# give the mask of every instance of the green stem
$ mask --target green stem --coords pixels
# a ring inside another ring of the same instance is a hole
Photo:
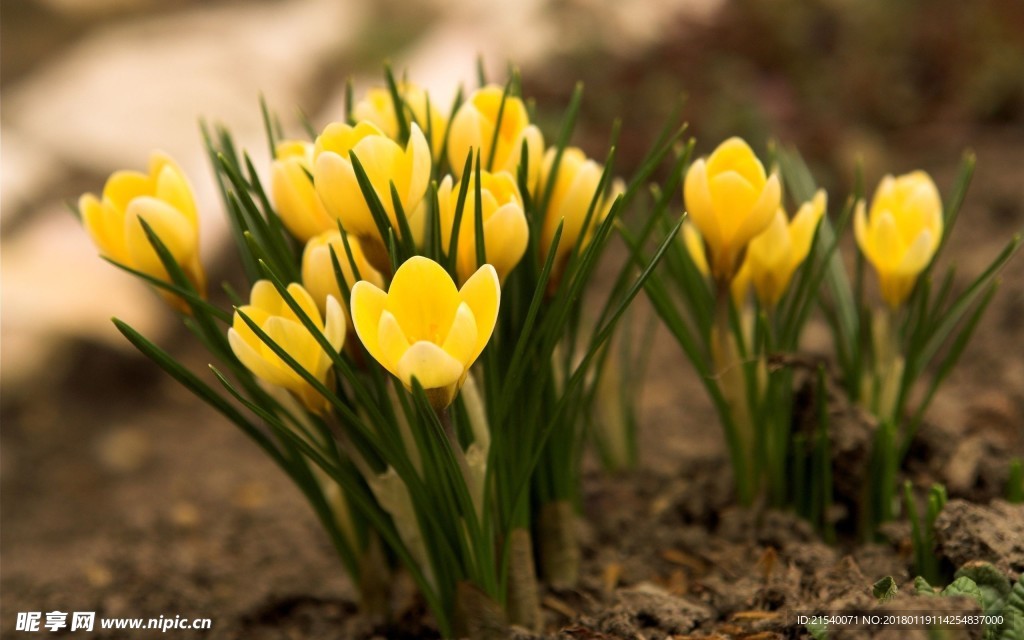
[[[711,348],[717,380],[727,404],[736,433],[734,442],[730,442],[730,446],[735,448],[733,459],[741,462],[734,471],[740,500],[746,505],[752,501],[753,471],[753,444],[754,431],[747,397],[744,371],[731,325],[730,312],[731,296],[728,283],[720,284],[716,288],[716,295],[714,319],[711,331]]]

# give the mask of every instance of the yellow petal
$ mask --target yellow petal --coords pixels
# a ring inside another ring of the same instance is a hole
[[[421,256],[414,256],[400,266],[393,279],[388,292],[386,309],[394,314],[403,331],[411,342],[426,340],[439,345],[448,332],[459,304],[459,293],[446,271],[433,261]]]
[[[708,182],[706,166],[703,159],[698,159],[688,170],[684,183],[684,196],[687,212],[696,228],[711,247],[721,246],[723,234],[721,225],[715,210]]]
[[[250,305],[270,315],[280,315],[284,309],[284,305],[283,300],[274,285],[270,280],[262,279],[253,284],[250,295]]]
[[[484,232],[488,262],[494,266],[499,276],[499,280],[503,280],[519,262],[527,249],[529,241],[529,227],[522,208],[518,204],[510,203],[499,207],[485,223]],[[472,274],[460,271],[460,278],[464,281]]]
[[[351,293],[350,311],[352,316],[353,325],[360,340],[370,355],[376,360],[386,366],[384,355],[379,338],[379,325],[381,316],[387,303],[388,295],[383,291],[368,282],[360,281],[353,286]]]
[[[751,263],[754,270],[776,269],[792,254],[792,249],[786,217],[782,209],[777,209],[767,229],[750,241],[747,252],[747,261]]]
[[[411,214],[419,205],[429,186],[432,168],[432,160],[429,146],[418,124],[412,122],[409,139],[405,153],[405,163],[410,165],[408,181],[403,195],[404,199],[402,203],[407,215]]]
[[[271,316],[262,327],[268,338],[284,350],[303,369],[311,375],[317,376],[317,364],[322,350],[311,334],[301,325],[295,321],[278,316]],[[300,383],[304,382],[300,374],[282,360],[282,368],[288,377],[288,383],[292,390],[299,390]],[[265,357],[272,361],[276,358],[268,344]]]
[[[286,290],[314,324],[319,327],[323,326],[322,319],[317,306],[314,300],[307,290],[298,283],[292,283],[287,286]],[[298,317],[287,303],[282,296],[282,316],[293,319],[297,322],[301,322]]]
[[[274,161],[271,168],[271,196],[277,211],[288,230],[301,241],[306,241],[318,234],[336,228],[334,220],[329,215],[301,161],[294,158]]]
[[[462,301],[466,303],[472,312],[476,322],[477,332],[477,345],[469,362],[474,361],[484,349],[492,334],[497,318],[500,301],[500,283],[495,270],[491,265],[483,265],[464,284],[458,294]]]
[[[709,157],[707,163],[708,175],[713,176],[728,171],[736,172],[746,180],[755,190],[760,188],[765,182],[766,176],[763,166],[747,143],[739,137],[732,137],[719,145]]]
[[[149,241],[139,220],[143,218],[179,264],[189,262],[197,250],[197,230],[182,213],[170,205],[153,197],[143,196],[133,200],[129,205],[125,219],[125,240],[132,265],[136,268],[156,277],[166,278],[166,272],[156,251]]]
[[[483,132],[484,122],[478,111],[473,107],[464,104],[457,112],[451,123],[447,148],[449,162],[452,172],[456,178],[461,178],[463,169],[467,158],[471,152],[482,152],[485,144],[489,146],[489,141],[485,143]]]
[[[826,206],[826,193],[822,190],[818,190],[812,200],[802,205],[791,222],[789,228],[793,257],[796,263],[802,262],[809,253],[815,233],[820,222],[824,215]]]
[[[130,260],[124,238],[124,220],[123,212],[118,211],[108,204],[102,203],[92,194],[84,194],[79,201],[79,210],[85,227],[93,241],[99,249],[101,254],[117,262],[127,265]]]
[[[341,294],[331,258],[331,246],[330,241],[336,237],[340,242],[340,234],[335,230],[314,237],[307,243],[303,253],[301,272],[303,286],[310,292],[320,308],[326,310],[326,300],[330,296],[340,299]],[[339,264],[342,268],[346,280],[351,279],[351,273],[345,274],[344,269],[348,262],[343,247],[340,252],[335,250]]]
[[[449,250],[452,236],[454,232],[453,226],[454,222],[455,210],[457,202],[453,187],[453,180],[451,175],[446,175],[441,182],[438,188],[438,201],[439,209],[437,213],[439,220],[439,225],[441,232],[441,237],[442,249],[446,254]]]
[[[463,364],[458,361],[436,344],[428,341],[420,341],[415,343],[407,350],[398,363],[398,377],[410,388],[415,377],[425,390],[452,387],[457,385],[465,370]]]
[[[478,331],[475,317],[467,304],[463,302],[458,308],[454,320],[442,347],[451,356],[467,367],[473,362],[478,354],[476,350],[478,343]]]
[[[314,181],[316,190],[329,214],[340,221],[347,232],[359,237],[380,238],[379,232],[357,182],[351,163],[334,152],[324,152],[317,157],[314,168]]]
[[[704,242],[697,227],[689,221],[685,221],[682,227],[682,240],[695,267],[705,276],[709,275],[709,270],[705,252]]]
[[[744,177],[737,173],[730,171],[710,176],[708,184],[715,215],[722,233],[722,246],[730,246],[737,249],[746,242],[740,239],[740,231],[753,208],[760,194],[754,188]],[[761,227],[767,226],[770,218]],[[718,248],[712,244],[713,252]]]
[[[271,316],[268,312],[253,305],[245,305],[238,308],[233,318],[232,328],[251,346],[256,349],[260,348],[262,341],[242,318],[242,313],[251,320],[258,326],[262,326]]]
[[[870,244],[874,253],[875,265],[879,271],[891,271],[894,265],[900,261],[904,252],[904,247],[895,221],[890,211],[883,211],[875,221],[871,232]]]
[[[108,179],[103,189],[103,199],[109,201],[117,210],[124,212],[132,199],[142,196],[154,196],[154,184],[149,176],[135,171],[121,171],[114,172]]]
[[[875,262],[866,213],[865,201],[859,199],[855,206],[854,219],[854,233],[857,244],[868,260],[873,263]]]
[[[228,331],[228,339],[233,352],[240,362],[257,377],[265,381],[278,386],[286,387],[291,381],[287,374],[279,367],[272,364],[259,353],[248,340],[244,339],[239,331],[231,327]]]
[[[773,174],[769,177],[754,204],[746,213],[734,235],[732,241],[738,247],[748,242],[767,228],[775,214],[781,205],[781,186],[777,175]]]
[[[336,352],[340,352],[345,341],[347,324],[341,304],[338,299],[329,294],[326,301],[326,318],[324,328],[324,334],[328,341],[334,348]]]
[[[535,197],[539,196],[537,185],[541,175],[544,153],[544,136],[538,127],[531,125],[524,129],[519,139],[513,146],[521,151],[525,141],[527,169],[527,177],[526,184],[531,193]],[[515,166],[499,167],[507,171],[518,174],[519,166],[524,162],[523,153],[516,156]]]
[[[899,263],[895,268],[895,272],[902,274],[916,277],[928,264],[931,260],[935,247],[935,243],[932,235],[929,230],[925,229],[916,237],[902,257]]]
[[[168,203],[179,211],[194,225],[198,225],[198,215],[191,188],[184,175],[173,162],[168,158],[163,165],[160,171],[156,176],[155,197]]]
[[[402,330],[395,317],[391,312],[383,310],[378,325],[378,338],[381,356],[378,361],[394,375],[401,377],[399,374],[398,363],[411,346],[409,341]]]
[[[400,199],[403,193],[408,193],[410,186],[410,168],[405,161],[405,155],[402,149],[393,141],[383,136],[373,136],[361,139],[351,152],[360,162],[382,205],[387,212],[393,226],[398,227],[390,184],[394,183]]]

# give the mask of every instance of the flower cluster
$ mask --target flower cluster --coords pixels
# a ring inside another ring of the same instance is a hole
[[[311,140],[285,138],[268,118],[272,157],[267,180],[261,180],[224,130],[206,136],[250,284],[249,300],[226,313],[208,299],[198,252],[198,216],[192,192],[178,166],[163,155],[154,155],[149,175],[121,171],[110,177],[101,199],[83,195],[80,208],[87,229],[105,258],[148,279],[193,320],[188,324],[230,374],[213,369],[226,391],[259,419],[255,422],[226,407],[228,403],[127,326],[118,325],[141,349],[216,406],[267,450],[308,495],[370,607],[386,580],[379,539],[413,572],[448,635],[463,579],[492,599],[506,601],[513,622],[535,628],[540,621],[531,541],[546,527],[572,532],[581,432],[565,415],[583,415],[597,377],[561,355],[565,335],[580,335],[580,294],[614,228],[611,218],[626,189],[604,165],[565,145],[550,147],[512,86],[484,85],[450,109],[410,82],[396,82],[389,74],[386,88],[370,89],[342,120],[328,124]],[[639,284],[608,296],[609,315],[579,357],[591,364],[631,298],[643,289]],[[545,543],[539,565],[563,567],[548,581],[572,584],[576,565],[558,560],[576,553]],[[547,487],[544,503],[526,510],[534,485]],[[560,544],[574,546],[574,535],[563,535]],[[514,560],[505,569],[501,545]],[[471,625],[458,634],[477,636]]]
[[[790,153],[778,150],[767,168],[744,140],[732,137],[695,162],[673,122],[625,182],[613,177],[613,151],[602,164],[568,143],[581,89],[574,95],[557,145],[547,146],[512,78],[505,87],[485,84],[449,108],[410,81],[397,82],[388,70],[385,88],[372,89],[309,140],[286,138],[265,110],[271,158],[266,181],[225,130],[204,131],[247,280],[248,304],[225,282],[231,311],[208,298],[199,252],[199,217],[193,192],[179,166],[155,152],[147,173],[120,170],[109,177],[100,198],[88,193],[79,200],[80,217],[102,256],[157,287],[211,354],[218,390],[119,320],[116,325],[140,350],[239,427],[279,465],[307,497],[369,609],[387,607],[391,572],[400,563],[420,588],[444,637],[501,637],[504,622],[539,630],[538,577],[554,587],[572,587],[581,560],[575,537],[583,445],[597,403],[628,381],[609,342],[633,298],[643,291],[696,368],[722,420],[741,502],[763,497],[802,514],[824,531],[831,522],[829,395],[823,365],[803,381],[787,363],[798,360],[802,330],[814,310],[825,309],[846,391],[879,420],[872,469],[889,478],[938,383],[957,358],[993,291],[995,274],[1016,248],[1016,240],[961,296],[954,295],[949,276],[940,295],[930,296],[929,270],[952,224],[931,178],[921,171],[882,180],[869,206],[856,194],[840,220],[852,220],[856,244],[876,274],[881,305],[867,303],[858,271],[855,299],[823,192]],[[587,288],[613,232],[624,240],[630,253],[604,293]],[[653,199],[636,230],[621,215],[673,153],[667,190],[650,184]],[[940,372],[902,432],[911,386],[930,367]],[[863,508],[891,509],[892,496],[878,484]],[[815,389],[814,407],[797,406],[797,386]],[[602,433],[599,439],[633,451],[627,435]],[[612,411],[626,413],[634,403],[620,396]],[[677,215],[680,182],[686,215]]]

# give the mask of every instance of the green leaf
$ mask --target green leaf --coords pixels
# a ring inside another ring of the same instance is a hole
[[[373,185],[365,171],[354,150],[349,153],[350,161],[363,197],[368,207],[382,241],[386,240],[392,228],[390,219]]]
[[[1018,457],[1011,460],[1010,465],[1009,479],[1007,483],[1006,498],[1008,502],[1016,504],[1024,502],[1024,459]]]
[[[510,77],[504,89],[499,107],[494,124],[494,128],[490,144],[491,144],[487,160],[486,165],[488,171],[493,171],[493,162],[496,151],[503,118],[506,105],[513,83],[513,78]]]
[[[958,578],[944,589],[940,594],[944,597],[967,597],[973,599],[982,607],[984,607],[984,601],[982,592],[974,581],[970,577],[963,576]]]
[[[578,82],[575,87],[563,119],[562,127],[555,145],[555,154],[551,165],[547,172],[549,178],[543,189],[537,210],[542,213],[547,211],[557,178],[562,157],[574,129],[582,99],[583,87],[582,83]]]
[[[827,624],[823,622],[818,621],[806,623],[805,627],[811,636],[816,640],[828,640],[829,637]]]
[[[401,96],[392,70],[390,64],[385,64],[384,74],[389,93],[391,98],[398,128],[398,140],[403,141],[407,141],[410,134],[410,129],[405,102]]]
[[[1001,607],[1004,600],[1011,592],[1011,583],[1005,574],[990,563],[979,561],[967,563],[958,570],[955,575],[956,579],[966,578],[970,580],[977,588],[981,594],[981,601],[984,612],[992,612],[997,607]]]
[[[171,356],[144,337],[129,325],[114,317],[113,322],[118,330],[141,352],[153,361],[186,388],[235,424],[273,459],[283,465],[282,455],[268,438],[245,418],[234,406]]]
[[[930,597],[935,597],[938,595],[933,587],[929,584],[927,580],[921,576],[917,576],[914,580],[914,585],[915,593],[918,595]]]
[[[447,269],[452,278],[457,278],[457,255],[462,218],[464,214],[465,204],[468,194],[470,180],[472,176],[472,169],[475,156],[479,165],[479,150],[475,155],[471,148],[465,160],[456,203],[450,235],[447,265]]]
[[[898,592],[897,584],[892,576],[886,576],[872,585],[872,592],[875,598],[880,602],[885,602],[895,597]]]

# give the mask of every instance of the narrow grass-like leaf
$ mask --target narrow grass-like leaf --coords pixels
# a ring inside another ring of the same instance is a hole
[[[359,187],[383,242],[388,238],[388,232],[393,228],[389,217],[373,185],[365,171],[354,150],[349,153],[350,161]]]
[[[398,140],[402,141],[406,141],[410,134],[410,129],[405,102],[400,93],[390,64],[385,64],[384,72],[386,83],[391,99],[398,129]]]
[[[582,99],[583,85],[579,81],[575,86],[563,119],[562,126],[554,148],[556,149],[552,162],[546,173],[548,177],[543,189],[539,204],[538,211],[543,212],[547,211],[553,193],[561,162],[562,156],[568,144],[574,129]]]
[[[494,126],[494,130],[491,138],[489,152],[486,165],[488,171],[493,171],[493,163],[497,147],[506,105],[512,88],[513,78],[510,78],[505,86],[496,116]]]

